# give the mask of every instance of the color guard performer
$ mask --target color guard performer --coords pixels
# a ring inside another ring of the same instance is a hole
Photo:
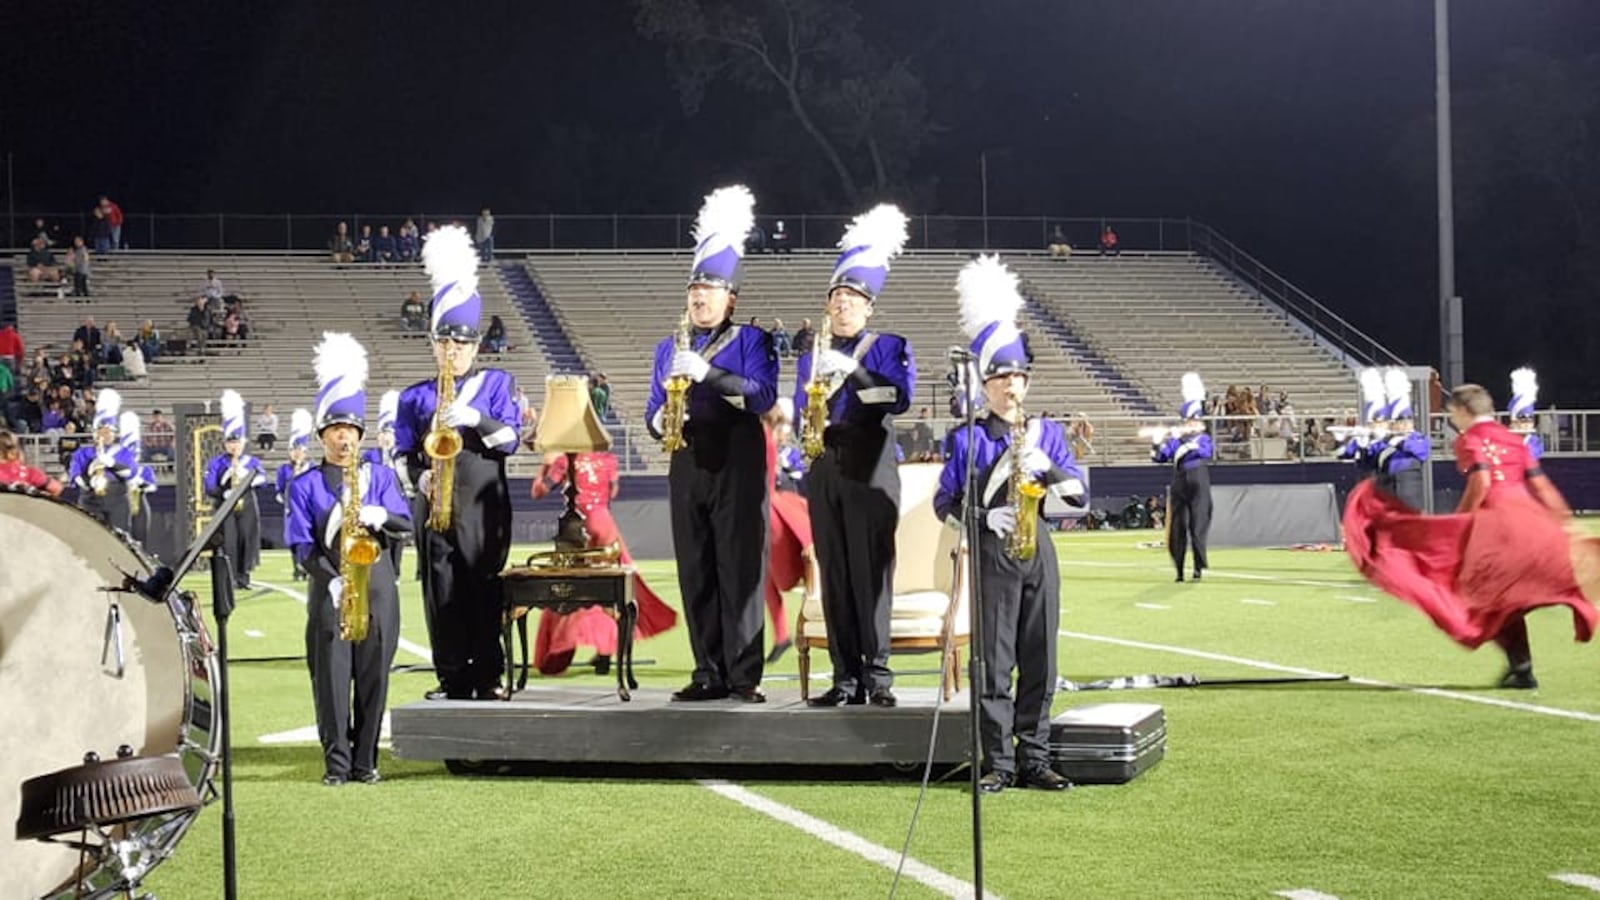
[[[1181,385],[1183,400],[1179,414],[1183,421],[1175,433],[1159,440],[1151,455],[1154,462],[1172,464],[1173,476],[1170,488],[1168,519],[1168,548],[1177,570],[1176,581],[1183,582],[1186,551],[1193,547],[1193,580],[1200,580],[1204,569],[1209,568],[1206,550],[1206,542],[1212,515],[1209,467],[1214,454],[1214,444],[1203,419],[1205,394],[1203,384],[1197,372],[1183,374]]]
[[[275,496],[285,513],[285,526],[287,529],[288,488],[293,479],[312,467],[308,452],[313,426],[312,415],[307,409],[297,408],[292,412],[289,442],[289,460],[280,465],[276,473]],[[307,575],[298,558],[292,556],[294,581],[304,580]]]
[[[766,702],[760,687],[763,670],[763,584],[767,559],[768,496],[764,429],[759,418],[777,399],[778,360],[767,331],[732,321],[738,290],[737,271],[753,221],[754,198],[745,187],[721,187],[706,198],[695,225],[696,249],[687,291],[686,313],[677,333],[662,340],[655,350],[646,421],[653,436],[680,435],[686,445],[672,452],[669,470],[672,533],[683,609],[695,663],[691,683],[673,694],[676,701],[702,701],[732,697],[750,703]]]
[[[893,417],[908,410],[917,377],[912,348],[902,336],[867,329],[892,261],[907,240],[905,214],[886,203],[855,219],[844,235],[827,296],[826,327],[817,335],[815,348],[799,357],[794,406],[803,430],[814,420],[812,395],[827,408],[821,455],[810,462],[806,493],[822,584],[822,598],[833,676],[832,688],[807,702],[812,707],[868,704],[895,707],[889,663],[890,620],[900,488]]]
[[[76,449],[69,464],[68,481],[77,487],[77,505],[110,528],[128,531],[131,526],[128,491],[128,484],[137,475],[138,461],[117,440],[122,397],[114,388],[104,388],[97,393],[94,417],[94,442]]]
[[[266,482],[261,460],[244,451],[246,424],[244,400],[234,390],[224,390],[220,402],[224,433],[224,452],[210,459],[204,477],[204,488],[219,513],[222,503],[235,484],[247,479],[252,487],[243,496],[236,511],[225,520],[223,532],[223,547],[231,562],[236,588],[250,587],[250,574],[259,563],[260,541],[260,514],[255,489]]]
[[[312,682],[318,732],[324,755],[324,785],[339,786],[352,779],[367,784],[378,783],[377,752],[391,665],[398,645],[399,617],[397,579],[387,554],[379,552],[363,575],[344,559],[349,531],[382,544],[401,539],[411,529],[410,512],[392,469],[360,462],[358,447],[364,432],[365,384],[368,369],[365,349],[349,334],[326,333],[314,356],[319,385],[316,424],[324,451],[321,465],[298,474],[289,485],[285,532],[292,555],[309,574],[306,652]],[[364,577],[367,612],[365,637],[353,641],[342,635],[343,607],[360,589]],[[356,515],[360,525],[350,529],[345,515]]]
[[[497,576],[505,567],[511,544],[512,510],[504,462],[519,444],[520,420],[514,377],[500,368],[476,368],[482,300],[477,291],[477,255],[463,227],[447,225],[428,237],[422,256],[434,288],[430,317],[433,355],[440,374],[407,387],[399,398],[395,429],[395,448],[415,489],[413,516],[430,640],[439,686],[426,694],[428,699],[495,699],[502,696],[499,680],[504,666],[500,640],[502,605]],[[430,457],[426,448],[447,453],[457,446],[460,452],[450,458]]]

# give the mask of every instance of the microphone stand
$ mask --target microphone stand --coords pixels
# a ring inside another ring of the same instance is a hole
[[[210,569],[213,598],[213,612],[217,630],[218,662],[218,700],[221,719],[221,776],[223,791],[222,841],[223,845],[224,895],[227,900],[234,900],[237,896],[237,876],[235,810],[233,794],[233,759],[231,739],[231,718],[228,673],[228,622],[235,605],[234,584],[231,563],[221,543],[220,537],[211,550]],[[231,515],[233,507],[229,507],[224,516]]]
[[[971,816],[974,897],[983,898],[982,795],[980,788],[982,758],[980,693],[986,681],[986,662],[983,651],[982,609],[982,589],[979,560],[980,506],[977,501],[975,438],[976,434],[976,402],[971,389],[971,354],[952,354],[952,361],[957,365],[958,381],[966,417],[967,451],[963,481],[962,522],[968,550],[967,559],[969,594],[969,729]]]

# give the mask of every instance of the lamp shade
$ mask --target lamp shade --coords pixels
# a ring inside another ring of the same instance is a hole
[[[538,425],[535,452],[578,453],[609,451],[612,443],[610,434],[601,424],[591,402],[587,378],[580,376],[549,376],[546,380],[546,394]]]

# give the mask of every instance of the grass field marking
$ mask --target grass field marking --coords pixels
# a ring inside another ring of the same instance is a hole
[[[1379,602],[1376,598],[1366,596],[1350,595],[1337,595],[1335,599],[1353,603],[1371,604]]]
[[[428,647],[420,645],[401,636],[398,640],[398,647],[424,660],[431,662],[433,657]],[[303,605],[308,604],[308,597],[303,593],[278,585],[257,580],[253,580],[253,584],[258,585],[283,594],[296,600]]]
[[[1338,900],[1337,896],[1306,888],[1278,891],[1273,895],[1291,900]]]
[[[1578,873],[1560,873],[1549,876],[1552,880],[1575,887],[1585,888],[1596,893],[1600,893],[1600,876]]]
[[[1600,723],[1600,714],[1519,702],[1443,689],[1405,685],[1349,675],[1350,683],[1396,690],[1427,696],[1474,703],[1528,713]],[[1164,652],[1261,669],[1311,677],[1333,677],[1337,674],[1190,648],[1151,643],[1107,636],[1060,630],[1060,636],[1139,649]]]
[[[1150,610],[1168,610],[1172,607],[1163,604],[1143,602],[1137,602],[1132,605],[1138,608]]]
[[[1275,601],[1257,598],[1246,597],[1239,600],[1240,604],[1263,606],[1273,606],[1277,605]]]
[[[254,629],[245,629],[245,636],[252,638],[262,638],[265,636],[264,632]]]
[[[806,833],[824,842],[892,871],[900,867],[899,853],[815,817],[726,781],[715,779],[700,779],[699,784],[723,797]],[[972,898],[976,891],[971,883],[933,868],[909,856],[903,869],[906,876],[944,896],[954,898]],[[991,892],[985,891],[985,898],[996,897]]]
[[[1225,578],[1302,586],[1339,588],[1363,587],[1368,584],[1363,580],[1324,580],[1293,578],[1281,576],[1234,572],[1207,568],[1205,572],[1206,579]],[[1163,565],[1077,559],[1069,557],[1061,557],[1058,564],[1089,567],[1147,570],[1153,572],[1170,573],[1170,567]]]

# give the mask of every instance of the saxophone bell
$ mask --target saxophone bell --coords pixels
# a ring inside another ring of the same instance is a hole
[[[828,378],[819,373],[818,361],[822,351],[830,347],[832,334],[830,313],[824,312],[822,319],[822,326],[815,336],[812,353],[812,374],[805,387],[807,406],[800,424],[800,441],[802,453],[807,466],[824,453],[824,434],[828,426],[828,403],[831,385]]]
[[[1025,472],[1023,463],[1026,439],[1026,416],[1022,405],[1021,391],[1014,385],[1008,393],[1015,415],[1011,431],[1010,454],[1011,471],[1008,483],[1008,501],[1016,512],[1015,529],[1006,537],[1005,552],[1008,557],[1023,561],[1030,560],[1036,555],[1038,540],[1037,530],[1044,487]]]
[[[666,397],[662,407],[662,431],[661,444],[663,451],[671,454],[687,446],[687,441],[683,432],[683,425],[687,409],[687,393],[693,381],[686,374],[668,377],[664,385]],[[688,310],[686,308],[674,337],[675,350],[690,350],[693,324]]]
[[[432,478],[428,527],[437,532],[449,531],[452,523],[453,491],[455,476],[455,458],[463,449],[463,440],[459,432],[445,422],[445,412],[455,401],[455,341],[445,340],[436,389],[436,404],[432,427],[423,440],[423,450],[431,460]]]

